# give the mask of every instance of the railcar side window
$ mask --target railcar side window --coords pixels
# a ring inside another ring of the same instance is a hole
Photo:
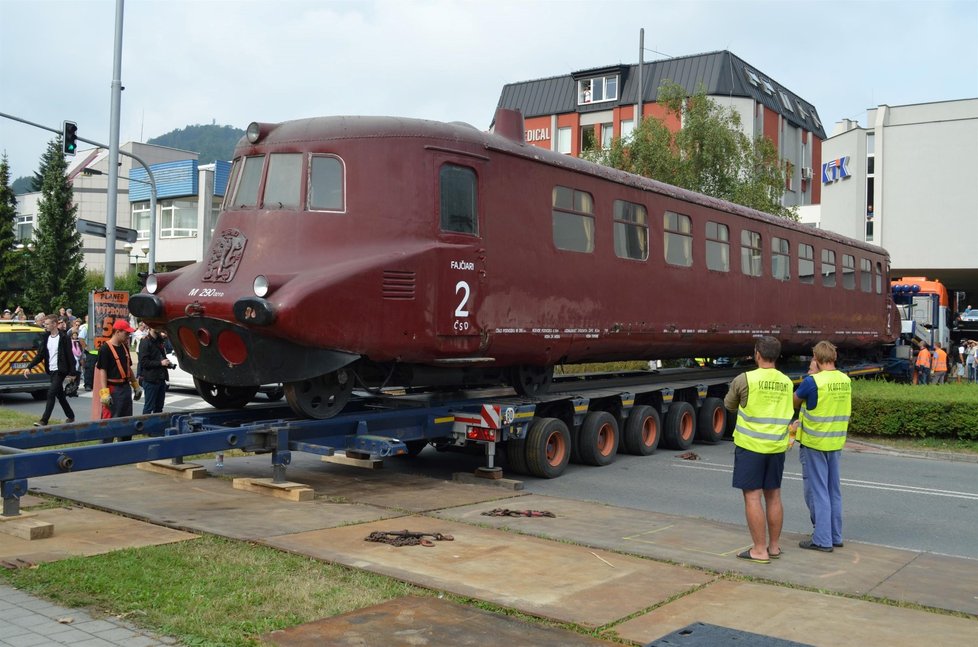
[[[263,207],[267,209],[297,209],[300,205],[300,194],[302,159],[302,154],[270,154],[263,200]]]
[[[743,229],[742,234],[742,248],[741,246],[742,270],[743,274],[750,276],[762,276],[762,264],[763,256],[761,236],[758,232]]]
[[[440,175],[440,227],[444,231],[478,235],[477,182],[475,171],[471,168],[448,164],[441,166]]]
[[[785,281],[790,280],[790,245],[787,239],[776,237],[772,237],[772,277],[778,280]]]
[[[842,261],[842,281],[844,289],[854,290],[856,282],[855,277],[855,257],[847,254],[843,254]]]
[[[618,257],[639,260],[647,260],[649,246],[647,212],[644,206],[637,204],[616,199],[613,204],[614,210],[614,240],[615,252]]]
[[[821,263],[822,285],[826,287],[835,287],[836,283],[836,258],[835,251],[827,249],[823,249],[821,253]]]
[[[313,155],[311,159],[308,193],[308,209],[319,211],[345,211],[344,180],[343,163],[337,157]]]
[[[589,193],[560,186],[556,186],[553,190],[553,238],[555,246],[559,249],[589,253],[594,251],[594,233],[593,198]]]
[[[860,258],[860,285],[861,291],[868,293],[872,292],[872,262],[868,259]]]
[[[729,229],[727,225],[722,224],[711,221],[706,222],[706,260],[708,269],[717,271],[728,272],[730,268],[729,253]]]
[[[814,262],[814,247],[803,243],[799,243],[798,248],[798,269],[799,281],[804,284],[814,284],[815,265]]]
[[[883,275],[881,263],[877,262],[876,265],[876,294],[882,294],[883,279]]]
[[[680,266],[692,266],[692,233],[691,220],[690,216],[668,212],[664,212],[664,258],[667,263]]]
[[[245,158],[241,176],[235,195],[233,203],[234,207],[253,207],[257,206],[258,195],[264,156],[253,156]]]

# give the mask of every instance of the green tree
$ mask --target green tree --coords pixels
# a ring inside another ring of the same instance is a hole
[[[16,196],[10,184],[10,174],[8,158],[5,152],[0,159],[0,306],[13,308],[17,305],[22,305],[23,293],[24,261],[26,254],[20,250],[16,250]]]
[[[645,118],[627,140],[618,139],[613,142],[611,149],[591,156],[593,160],[610,166],[793,220],[797,220],[796,208],[781,205],[787,170],[783,165],[772,142],[761,136],[752,141],[742,130],[740,116],[735,110],[721,106],[707,96],[702,86],[694,95],[687,97],[684,87],[668,81],[658,89],[658,103],[664,106],[673,117],[682,119],[683,128],[673,133],[661,119]]]
[[[35,311],[51,312],[62,306],[81,312],[87,310],[87,297],[85,293],[85,273],[83,268],[82,239],[76,228],[76,207],[73,203],[73,188],[66,176],[67,164],[63,156],[60,136],[50,143],[42,158],[39,175],[43,178],[35,234],[35,249],[31,257],[32,265],[30,269],[26,302]]]

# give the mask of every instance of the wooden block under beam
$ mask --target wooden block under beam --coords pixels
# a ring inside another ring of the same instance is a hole
[[[321,460],[323,462],[360,467],[370,469],[381,469],[383,466],[383,460],[379,459],[363,458],[365,459],[351,457],[341,454],[336,454],[329,456],[323,456]]]
[[[306,485],[293,482],[274,483],[271,478],[234,478],[232,482],[234,488],[297,502],[313,500],[315,496],[314,490]]]
[[[32,518],[37,513],[31,513],[27,512],[16,516],[6,516],[0,515],[0,533],[8,534],[26,540],[35,540],[49,538],[53,536],[54,532],[54,525],[51,523]]]
[[[197,479],[206,478],[208,475],[206,468],[198,464],[190,463],[174,464],[169,460],[158,460],[154,461],[137,463],[136,467],[139,469],[156,473],[169,475],[187,479]]]

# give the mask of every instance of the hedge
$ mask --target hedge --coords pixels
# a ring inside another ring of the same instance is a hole
[[[953,438],[968,440],[978,440],[978,385],[972,384],[922,385],[910,385],[858,379],[853,381],[852,414],[849,431],[853,434],[887,436]]]

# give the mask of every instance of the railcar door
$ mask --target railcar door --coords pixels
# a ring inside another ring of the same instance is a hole
[[[484,159],[470,159],[466,156],[451,157],[436,155],[436,190],[435,213],[438,243],[434,270],[437,284],[435,328],[442,349],[452,355],[467,356],[477,355],[484,347],[479,312],[486,275],[484,245],[481,237],[479,182],[481,169],[485,164]]]

